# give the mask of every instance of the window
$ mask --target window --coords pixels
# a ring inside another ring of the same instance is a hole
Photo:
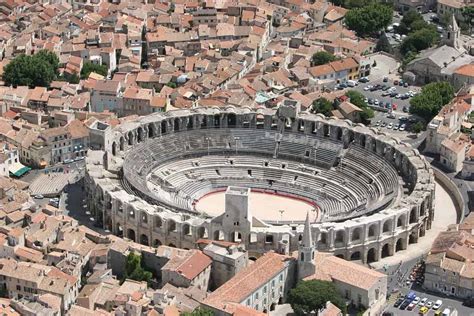
[[[255,299],[258,300],[259,298],[259,293],[257,293],[259,292],[255,293]]]

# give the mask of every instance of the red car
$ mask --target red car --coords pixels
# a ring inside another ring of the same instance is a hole
[[[392,104],[392,108],[393,110],[397,110],[397,104]]]
[[[394,80],[393,83],[394,85],[398,85],[399,83],[399,81],[398,80]]]

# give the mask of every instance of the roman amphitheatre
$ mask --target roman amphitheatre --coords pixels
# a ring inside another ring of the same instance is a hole
[[[360,124],[299,111],[297,102],[287,102],[277,109],[223,108],[201,108],[157,113],[124,123],[103,133],[104,147],[89,152],[86,163],[86,188],[88,207],[99,223],[116,235],[150,246],[168,245],[183,248],[195,248],[198,239],[212,239],[245,244],[250,256],[256,257],[269,250],[287,254],[297,249],[302,236],[304,219],[309,213],[316,248],[321,251],[329,251],[343,258],[368,263],[392,256],[419,242],[431,228],[435,215],[435,186],[438,190],[431,167],[417,150],[394,138]],[[97,130],[107,130],[107,125]]]

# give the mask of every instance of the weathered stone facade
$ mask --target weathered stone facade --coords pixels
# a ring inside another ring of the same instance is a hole
[[[359,124],[307,113],[298,113],[294,118],[283,118],[270,109],[228,108],[203,108],[156,113],[121,125],[113,130],[105,150],[90,151],[87,160],[86,189],[89,208],[99,222],[114,233],[148,245],[169,245],[184,248],[194,248],[196,240],[203,238],[232,241],[243,242],[252,257],[271,250],[288,253],[297,249],[303,233],[303,223],[290,223],[270,224],[256,219],[250,227],[237,233],[224,227],[222,216],[211,218],[198,214],[190,207],[190,203],[176,204],[170,199],[154,194],[145,182],[144,191],[139,189],[142,179],[148,179],[148,173],[157,168],[161,157],[155,156],[154,145],[177,133],[190,134],[207,129],[209,135],[193,144],[182,143],[177,145],[184,149],[166,150],[167,156],[176,151],[175,157],[165,157],[168,161],[172,158],[178,160],[184,157],[200,157],[213,154],[230,157],[244,151],[248,155],[266,156],[270,160],[283,157],[288,161],[294,160],[301,166],[319,165],[320,170],[336,170],[341,163],[334,157],[333,165],[322,167],[317,160],[317,155],[299,159],[283,151],[279,157],[280,140],[288,134],[286,142],[303,143],[310,152],[315,140],[320,144],[327,140],[340,147],[337,152],[343,161],[346,151],[355,146],[371,156],[366,159],[377,158],[384,162],[382,168],[372,176],[372,182],[380,181],[380,191],[387,183],[383,181],[397,181],[397,189],[376,196],[377,202],[363,204],[369,198],[353,194],[360,205],[349,210],[341,208],[334,217],[325,213],[331,204],[322,207],[323,219],[311,225],[312,235],[319,250],[333,252],[337,256],[350,260],[375,261],[407,248],[408,244],[417,242],[431,226],[434,215],[434,201],[435,183],[432,170],[418,151],[394,138]],[[231,131],[238,130],[244,133],[276,133],[273,149],[252,148],[252,144],[245,139],[234,140],[235,148],[229,140],[227,147],[214,148],[208,141],[222,130]],[[378,177],[391,167],[399,173],[398,179],[383,180]],[[126,163],[138,160],[140,164],[127,169]],[[176,196],[171,187],[162,192],[169,192]],[[341,182],[339,190],[348,190]]]

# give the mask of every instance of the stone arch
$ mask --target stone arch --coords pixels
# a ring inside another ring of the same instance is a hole
[[[377,228],[376,224],[373,224],[369,226],[368,233],[368,238],[376,237],[377,229]]]
[[[160,216],[155,216],[154,219],[154,227],[157,228],[161,228],[163,223],[163,222]]]
[[[229,113],[227,116],[227,123],[228,127],[235,127],[237,123],[237,121],[236,114],[232,113]]]
[[[173,243],[169,243],[168,246],[171,247],[176,248],[176,245]]]
[[[359,260],[361,259],[361,255],[360,251],[355,251],[357,252],[353,252],[351,255],[350,260],[355,261],[355,260]]]
[[[170,219],[168,221],[167,229],[168,227],[168,232],[175,232],[177,229],[176,222],[174,220]]]
[[[366,144],[366,135],[364,134],[358,134],[360,135],[359,138],[360,146],[365,148]]]
[[[117,148],[116,142],[113,142],[112,145],[112,155],[115,156],[116,154],[116,146]]]
[[[136,235],[134,230],[132,229],[128,229],[127,232],[127,238],[135,242],[136,240]]]
[[[202,226],[198,228],[198,238],[209,238],[207,228]]]
[[[344,254],[336,254],[335,256],[342,259],[346,259],[345,258]]]
[[[410,214],[409,223],[412,224],[417,222],[416,209],[417,208],[412,208],[410,212]]]
[[[328,240],[327,241],[328,233],[326,232],[322,232],[320,236],[320,243],[326,245]]]
[[[148,138],[150,138],[150,139],[155,137],[155,133],[154,128],[152,124],[149,124],[148,127]]]
[[[194,122],[193,117],[187,117],[187,128],[188,130],[192,130],[194,126]]]
[[[328,124],[323,124],[323,136],[325,137],[329,137],[330,135],[330,129]]]
[[[425,208],[426,210],[425,206],[425,202],[423,202],[422,204],[421,202],[420,209],[420,216],[424,216],[425,214]]]
[[[214,127],[218,128],[219,126],[220,128],[220,116],[219,114],[215,114],[214,117]]]
[[[125,141],[123,136],[121,136],[119,140],[119,145],[120,143],[119,147],[120,151],[123,151],[125,148]]]
[[[164,119],[161,123],[161,134],[166,134],[167,130],[167,123]]]
[[[243,241],[243,237],[242,233],[238,231],[234,231],[231,236],[231,241],[234,242],[239,243]]]
[[[123,237],[123,228],[120,223],[117,223],[116,226],[116,235],[119,237]]]
[[[351,242],[356,242],[361,241],[361,229],[362,228],[358,227],[354,229],[353,229],[351,238]]]
[[[387,243],[383,245],[381,252],[381,258],[385,258],[386,257],[391,256],[390,250],[390,246],[389,243]]]
[[[342,137],[343,133],[342,132],[342,128],[338,127],[336,127],[336,138],[338,141],[342,141]]]
[[[134,132],[130,131],[128,133],[128,145],[131,146],[132,146],[134,141],[133,133]]]
[[[397,227],[401,227],[405,226],[406,218],[407,217],[403,214],[401,215],[397,218]]]
[[[344,243],[345,239],[345,231],[343,230],[338,230],[340,231],[336,231],[335,240],[336,243]]]
[[[403,238],[399,238],[396,243],[395,251],[405,250],[406,248],[403,241]]]
[[[417,243],[418,239],[418,232],[416,231],[412,231],[409,236],[409,244]]]
[[[225,238],[224,232],[221,230],[216,230],[215,232],[214,230],[213,238],[214,240],[223,241]]]
[[[183,235],[188,236],[192,235],[191,234],[191,229],[189,224],[188,223],[184,223],[182,227],[182,231]]]
[[[392,221],[391,219],[387,219],[383,224],[382,232],[384,233],[391,232],[392,230]]]
[[[180,120],[179,118],[175,118],[174,121],[174,131],[179,131],[180,129]]]
[[[141,222],[145,224],[148,224],[148,216],[146,212],[142,212],[141,217]]]
[[[137,137],[138,135],[137,139],[139,143],[143,141],[144,141],[144,132],[142,127],[139,127],[137,130]]]
[[[369,263],[375,262],[377,260],[376,257],[376,252],[375,248],[370,248],[367,253],[367,258],[366,262]]]
[[[148,246],[149,245],[148,236],[144,234],[141,234],[140,237],[140,244]]]
[[[158,247],[162,245],[162,242],[157,238],[155,238],[153,242],[153,247],[157,248]]]
[[[208,119],[207,115],[205,115],[202,117],[201,124],[201,129],[204,129],[208,127]]]

